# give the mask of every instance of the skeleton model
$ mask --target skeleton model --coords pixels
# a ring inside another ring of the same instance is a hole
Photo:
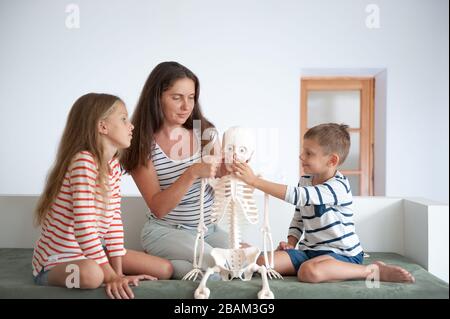
[[[211,291],[205,286],[210,275],[218,272],[223,280],[227,281],[236,278],[246,281],[250,280],[254,272],[260,272],[262,279],[262,288],[258,293],[258,299],[273,299],[274,296],[268,285],[268,278],[282,278],[280,274],[274,270],[273,251],[273,246],[268,217],[268,195],[265,193],[264,210],[264,224],[262,228],[263,236],[265,266],[260,266],[255,263],[261,251],[256,247],[240,248],[241,237],[240,228],[243,223],[258,224],[258,210],[253,195],[253,189],[243,182],[230,175],[209,182],[215,190],[215,200],[212,210],[212,219],[214,223],[219,223],[225,216],[229,229],[229,249],[212,248],[211,254],[215,262],[215,266],[208,268],[204,275],[201,269],[204,246],[204,236],[207,229],[204,223],[203,208],[203,195],[207,179],[201,180],[200,211],[200,218],[194,252],[194,269],[184,276],[183,280],[196,280],[199,274],[203,277],[194,295],[196,299],[208,299]],[[223,149],[227,170],[231,172],[231,165],[234,160],[241,162],[248,162],[254,151],[253,140],[247,129],[233,127],[225,132],[223,140]],[[267,252],[268,247],[270,251],[270,259]]]

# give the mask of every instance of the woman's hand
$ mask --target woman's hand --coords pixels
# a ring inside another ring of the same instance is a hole
[[[125,277],[116,276],[107,282],[105,282],[105,289],[108,296],[112,299],[133,299],[134,295],[130,287],[129,286],[129,280]]]
[[[158,280],[158,278],[148,275],[136,275],[132,276],[127,276],[123,277],[126,278],[130,284],[136,287],[139,285],[139,281],[149,280],[153,281],[154,280]]]
[[[194,178],[214,178],[216,174],[218,166],[220,166],[216,163],[196,163],[191,166],[190,167],[190,171],[192,174]]]
[[[258,177],[254,174],[251,168],[247,163],[243,163],[237,162],[235,161],[232,166],[233,171],[233,175],[241,180],[250,186],[253,187],[255,186],[255,183]]]

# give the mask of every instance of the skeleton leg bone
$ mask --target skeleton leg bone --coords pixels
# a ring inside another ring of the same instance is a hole
[[[258,292],[257,297],[258,295],[258,299],[274,299],[274,295],[272,291],[271,291],[268,283],[267,270],[265,266],[260,266],[255,263],[249,266],[251,270],[251,271],[256,272],[256,271],[260,273],[262,280],[262,289]]]
[[[195,291],[194,295],[195,299],[208,299],[210,294],[210,289],[206,287],[206,283],[208,279],[212,274],[217,272],[218,273],[220,272],[220,268],[217,266],[213,267],[211,267],[207,269],[198,287]]]

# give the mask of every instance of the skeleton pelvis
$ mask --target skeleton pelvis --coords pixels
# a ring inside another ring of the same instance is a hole
[[[239,278],[243,280],[250,280],[253,274],[253,271],[251,271],[249,266],[255,263],[260,253],[259,248],[255,247],[246,247],[248,248],[234,249],[230,249],[212,248],[211,255],[215,261],[215,263],[220,269],[220,273],[223,280],[231,280],[234,278]]]

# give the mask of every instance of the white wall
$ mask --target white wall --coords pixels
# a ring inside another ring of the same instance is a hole
[[[402,224],[404,228],[404,255],[412,259],[424,267],[432,273],[449,283],[449,232],[448,228],[449,222],[449,207],[429,200],[416,198],[414,199],[407,199],[403,201],[404,207],[404,221]]]
[[[271,154],[259,157],[258,167],[270,177],[281,182],[295,183],[298,175],[299,103],[299,79],[303,68],[385,68],[387,72],[386,120],[385,191],[388,196],[418,196],[448,202],[448,89],[448,0],[395,0],[371,1],[353,0],[215,1],[199,0],[121,1],[91,0],[73,1],[80,8],[80,29],[69,29],[65,27],[67,1],[0,0],[0,177],[0,194],[37,194],[41,192],[45,176],[54,156],[69,108],[78,96],[91,91],[101,91],[119,95],[128,103],[129,111],[133,110],[144,82],[152,68],[161,61],[176,60],[191,68],[200,78],[202,86],[201,100],[206,114],[221,130],[239,124],[263,129],[271,147]],[[376,3],[380,10],[380,29],[366,28],[366,5]],[[123,194],[139,194],[136,188],[127,177],[123,186]],[[279,222],[286,223],[290,216]]]

